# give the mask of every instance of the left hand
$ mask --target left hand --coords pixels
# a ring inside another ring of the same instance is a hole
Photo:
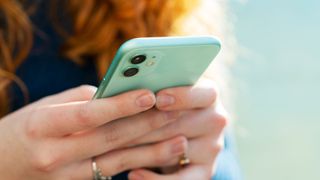
[[[166,111],[180,111],[180,118],[176,121],[146,135],[133,142],[133,144],[139,144],[152,143],[171,138],[175,136],[182,135],[188,137],[188,149],[185,155],[190,159],[191,163],[187,166],[182,168],[177,167],[179,159],[173,159],[166,163],[166,167],[161,167],[164,172],[171,172],[168,174],[158,174],[147,169],[136,169],[130,172],[129,177],[130,180],[179,180],[210,179],[214,174],[215,160],[223,145],[223,130],[227,122],[227,115],[219,100],[214,83],[210,80],[202,80],[194,86],[170,88],[158,92],[156,96],[157,98],[156,106],[159,110]],[[170,96],[166,100],[162,99],[165,96]]]

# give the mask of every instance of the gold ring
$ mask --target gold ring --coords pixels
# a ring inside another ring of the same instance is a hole
[[[179,163],[180,167],[184,167],[190,164],[190,160],[185,154],[181,156],[179,160]]]
[[[110,176],[103,176],[100,168],[98,168],[96,161],[95,163],[95,158],[92,158],[92,166],[93,176],[93,180],[112,180],[112,177]]]

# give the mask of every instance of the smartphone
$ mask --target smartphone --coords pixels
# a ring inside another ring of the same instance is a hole
[[[163,37],[141,38],[137,38],[129,40],[120,46],[114,58],[93,99],[113,96],[127,91],[139,89],[149,89],[155,93],[160,90],[166,88],[193,85],[197,81],[219,52],[221,46],[219,40],[210,36],[184,36],[180,37]]]

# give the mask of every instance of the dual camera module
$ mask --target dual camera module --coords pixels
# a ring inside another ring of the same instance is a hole
[[[133,56],[135,57],[131,58],[130,62],[135,65],[143,63],[146,59],[146,55],[136,55],[138,56]],[[135,75],[139,72],[139,69],[135,67],[130,67],[132,68],[129,68],[123,72],[123,75],[126,77],[131,77]]]

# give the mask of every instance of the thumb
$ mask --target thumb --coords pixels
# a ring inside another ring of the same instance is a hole
[[[66,103],[76,101],[86,101],[91,100],[97,89],[96,87],[89,85],[83,85],[63,91],[59,93],[48,96],[39,100],[34,103],[35,106],[39,106],[55,104]]]

